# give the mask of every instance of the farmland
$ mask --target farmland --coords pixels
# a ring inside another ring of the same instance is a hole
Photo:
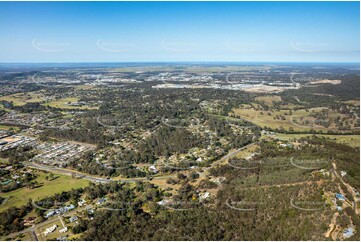
[[[311,129],[317,131],[323,132],[332,131],[338,131],[338,128],[333,125],[327,127],[319,125],[314,123],[315,119],[310,117],[311,115],[318,114],[322,112],[327,109],[321,107],[317,108],[292,110],[257,110],[249,105],[245,105],[239,108],[233,109],[231,114],[233,114],[237,117],[247,120],[256,124],[262,127],[268,127],[274,129],[278,129],[291,130],[303,132],[310,132]],[[340,115],[332,111],[327,118],[328,119],[335,118]],[[357,127],[353,126],[350,130],[357,130]]]
[[[347,144],[353,147],[360,147],[360,136],[358,135],[327,135],[317,134],[316,137],[322,137],[338,142],[338,143]],[[287,140],[298,139],[304,137],[309,137],[313,135],[307,134],[275,134],[274,136],[279,139],[282,140]]]

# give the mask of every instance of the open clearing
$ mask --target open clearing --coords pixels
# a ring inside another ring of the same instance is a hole
[[[355,106],[360,106],[360,100],[349,100],[347,101],[342,101],[342,103],[343,103]]]
[[[236,158],[243,158],[243,159],[247,158],[252,154],[256,152],[256,151],[259,147],[259,145],[257,144],[253,144],[249,146],[245,149],[235,155]]]
[[[34,200],[42,199],[47,196],[50,196],[56,193],[60,193],[64,191],[68,191],[72,189],[81,188],[88,186],[89,181],[81,179],[74,179],[68,176],[62,175],[55,175],[56,178],[50,181],[46,181],[45,178],[46,175],[51,174],[49,173],[47,174],[43,172],[36,172],[40,176],[35,180],[39,183],[39,187],[31,189],[25,187],[12,191],[5,193],[1,193],[0,196],[4,198],[9,197],[11,198],[5,204],[0,206],[0,212],[5,210],[12,206],[16,206],[18,207],[24,205],[28,202],[30,198]]]
[[[320,135],[318,134],[314,136],[329,138],[339,143],[345,144],[349,145],[353,147],[360,147],[360,136],[358,135]],[[282,140],[298,139],[303,137],[312,136],[314,135],[312,134],[275,134],[276,137]]]
[[[0,158],[0,164],[9,164],[9,163],[8,159]]]
[[[233,109],[234,113],[238,116],[256,124],[262,127],[266,126],[274,129],[282,127],[287,130],[292,127],[296,131],[305,131],[309,130],[314,127],[303,127],[293,123],[291,120],[292,116],[296,117],[297,116],[304,116],[308,114],[305,110],[301,110],[293,111],[291,116],[289,114],[289,110],[271,111],[258,111],[252,108],[248,107],[243,107],[241,108]],[[273,118],[278,115],[285,116],[285,120],[275,119]],[[320,130],[327,131],[327,128],[313,128],[316,130]]]
[[[331,80],[326,79],[322,80],[314,81],[310,82],[310,84],[331,84],[336,85],[341,84],[341,80]]]
[[[271,110],[267,111],[261,110],[256,110],[248,105],[244,105],[239,108],[233,109],[234,114],[239,117],[245,119],[258,125],[262,127],[268,127],[274,129],[278,129],[283,128],[288,131],[291,127],[295,131],[310,131],[311,129],[324,132],[331,131],[337,131],[337,128],[333,126],[327,128],[323,126],[314,124],[306,125],[299,124],[300,120],[309,117],[313,113],[317,113],[321,112],[325,108],[313,108],[308,110],[304,109],[296,110],[293,111],[289,110]],[[332,112],[329,117],[334,117],[338,114]],[[278,119],[274,119],[277,117],[278,115]],[[281,115],[283,118],[279,118]]]
[[[21,129],[19,127],[13,126],[4,125],[0,125],[0,130],[11,130],[18,131]]]
[[[260,97],[256,97],[255,100],[260,101],[266,102],[265,103],[265,104],[270,105],[274,104],[271,102],[278,102],[282,101],[281,97],[279,96],[258,96]]]
[[[40,92],[29,92],[25,93],[18,93],[1,97],[0,96],[0,101],[4,101],[13,102],[13,105],[18,106],[25,105],[23,104],[34,102],[41,102],[45,101],[45,96]]]
[[[84,105],[78,106],[72,105],[70,104],[75,103],[79,101],[79,98],[75,97],[66,97],[68,98],[63,98],[46,103],[45,105],[56,108],[67,109],[96,109],[99,107],[95,107]]]

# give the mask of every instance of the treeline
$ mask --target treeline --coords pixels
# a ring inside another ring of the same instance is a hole
[[[82,129],[68,129],[64,130],[58,129],[48,129],[44,130],[44,132],[40,134],[40,139],[42,140],[46,140],[50,137],[61,139],[70,140],[86,143],[101,145],[105,144],[111,139],[100,132],[88,130],[84,128],[80,128]]]
[[[24,225],[23,220],[26,215],[33,209],[32,205],[30,200],[27,204],[19,208],[13,207],[11,207],[0,214],[0,236],[2,236],[6,235],[10,233],[17,232],[24,229]]]
[[[325,107],[329,107],[337,101],[344,100],[359,100],[360,86],[360,76],[356,74],[338,75],[336,74],[329,78],[332,80],[342,80],[341,84],[336,85],[330,84],[322,84],[317,86],[311,87],[303,87],[300,89],[292,90],[288,90],[284,92],[282,99],[295,105],[299,104],[294,97],[296,96],[302,101],[302,105],[306,108],[318,107],[322,106]],[[317,94],[327,94],[325,95],[314,95]]]
[[[112,194],[114,199],[122,199],[125,203],[126,210],[116,211],[97,211],[93,220],[80,221],[78,226],[72,230],[77,233],[84,232],[80,239],[85,240],[219,240],[296,240],[323,239],[323,233],[327,230],[329,221],[333,214],[323,209],[311,213],[306,211],[297,210],[290,205],[290,197],[294,197],[298,194],[305,194],[304,200],[311,199],[322,202],[318,186],[289,187],[282,189],[273,188],[268,190],[258,189],[243,191],[236,189],[237,183],[225,183],[214,199],[207,203],[201,204],[196,202],[196,188],[186,183],[180,187],[178,193],[173,197],[174,205],[169,205],[177,209],[173,210],[154,203],[163,197],[155,187],[145,193],[139,193],[138,185],[133,192],[122,189],[122,195]],[[248,202],[248,208],[255,208],[251,211],[243,211],[232,209],[229,204],[240,208]],[[105,194],[102,189],[96,194],[101,196]]]

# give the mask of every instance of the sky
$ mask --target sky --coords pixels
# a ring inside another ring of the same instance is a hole
[[[360,62],[360,9],[359,2],[0,2],[0,62],[28,63],[65,62],[234,62]]]

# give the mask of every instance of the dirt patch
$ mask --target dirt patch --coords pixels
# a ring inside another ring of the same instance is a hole
[[[242,89],[247,92],[258,93],[278,93],[284,91],[285,89],[281,87],[268,86],[264,85],[260,85],[260,86],[253,87]]]
[[[310,84],[331,84],[336,85],[341,84],[341,80],[333,80],[326,79],[322,80],[314,81],[310,82]]]
[[[313,95],[322,96],[327,96],[331,97],[334,96],[330,94],[318,93],[312,93]]]
[[[11,137],[8,137],[1,139],[1,141],[5,141],[11,143],[9,142],[14,142],[19,140],[20,138]]]
[[[332,239],[336,239],[337,237],[337,233],[336,235],[335,230],[337,226],[336,222],[337,218],[339,215],[338,213],[334,213],[333,217],[330,224],[329,225],[329,229],[326,231],[325,236],[325,237],[329,238],[331,235]]]

